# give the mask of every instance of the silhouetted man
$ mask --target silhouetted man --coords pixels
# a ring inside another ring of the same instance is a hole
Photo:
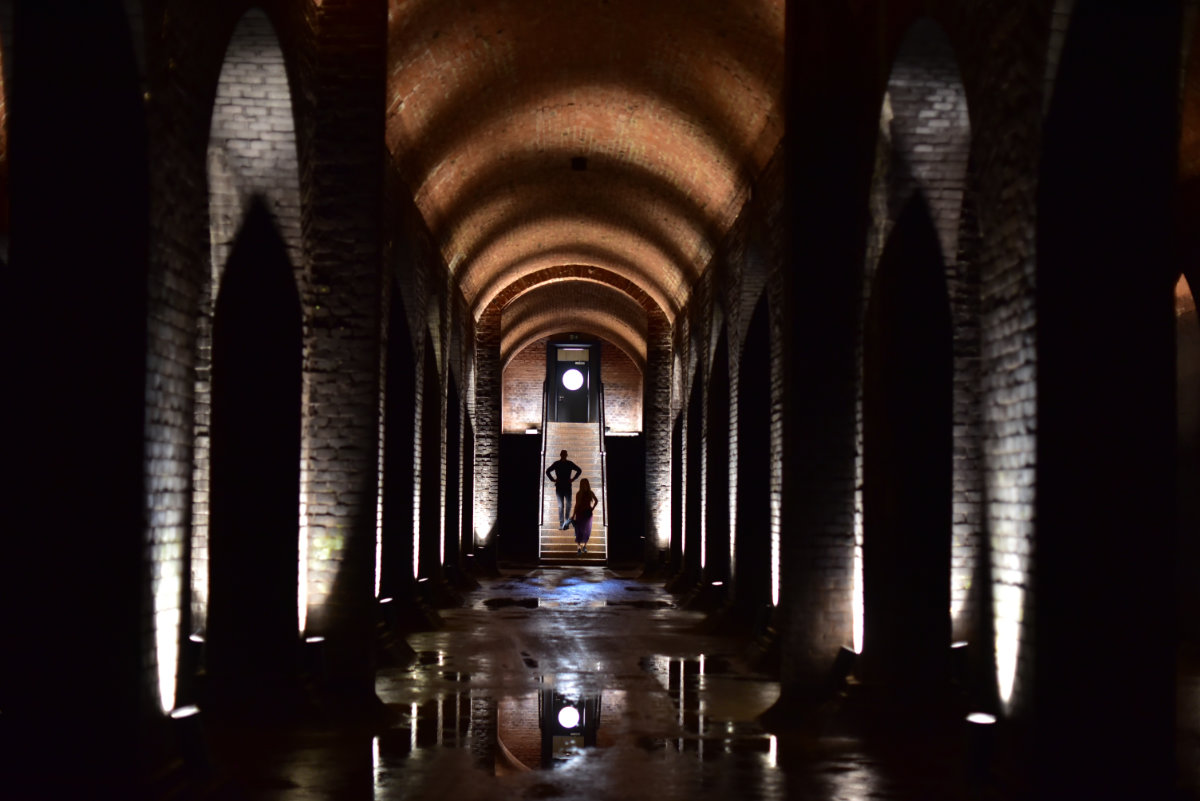
[[[582,471],[576,464],[567,459],[568,452],[563,449],[560,453],[560,459],[552,464],[546,471],[546,476],[555,482],[555,487],[559,512],[559,528],[564,528],[569,517],[572,500],[572,484],[580,475]]]

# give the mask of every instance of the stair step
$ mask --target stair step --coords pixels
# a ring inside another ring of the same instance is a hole
[[[561,450],[567,450],[569,459],[579,466],[582,478],[587,478],[592,489],[599,497],[604,498],[602,475],[603,463],[597,423],[567,423],[547,422],[545,427],[546,467],[556,461]],[[607,551],[603,507],[596,510],[593,522],[593,531],[589,539],[587,554],[578,554],[574,529],[563,530],[553,525],[541,527],[539,539],[540,558],[559,564],[605,564]],[[552,522],[558,519],[558,505],[553,483],[547,479],[543,482],[543,521]],[[573,486],[573,493],[578,491],[578,479]]]

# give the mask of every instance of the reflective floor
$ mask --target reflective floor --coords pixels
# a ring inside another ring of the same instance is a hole
[[[702,633],[703,614],[677,609],[677,599],[656,584],[598,567],[511,572],[469,594],[463,607],[443,611],[444,629],[407,637],[418,657],[409,666],[380,669],[376,691],[386,706],[388,723],[384,730],[271,736],[261,732],[228,737],[210,748],[221,779],[211,785],[209,797],[260,801],[426,799],[709,799],[1006,799],[1002,779],[972,768],[972,743],[967,729],[914,731],[875,738],[856,721],[852,701],[831,702],[825,721],[810,733],[772,736],[756,720],[778,699],[778,684],[748,668],[746,641]]]

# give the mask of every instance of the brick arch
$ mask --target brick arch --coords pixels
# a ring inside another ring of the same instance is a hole
[[[465,268],[455,271],[465,295],[477,311],[486,304],[495,291],[526,273],[560,264],[591,263],[605,268],[643,286],[663,306],[674,310],[680,307],[697,273],[690,268],[690,260],[648,222],[638,222],[626,211],[617,217],[591,216],[591,210],[581,215],[560,211],[528,220],[512,220],[512,226],[496,229],[486,241],[478,243],[481,249],[468,255],[463,261]]]
[[[429,223],[452,264],[462,265],[456,272],[468,303],[474,304],[476,295],[528,254],[541,254],[547,250],[547,235],[538,232],[543,226],[551,232],[566,217],[573,235],[565,240],[596,244],[616,242],[638,282],[662,287],[660,295],[690,283],[713,249],[720,232],[719,210],[703,206],[672,181],[645,168],[610,157],[592,158],[586,171],[571,170],[572,148],[559,147],[533,153],[504,154],[496,163],[480,164],[452,207]],[[520,194],[512,191],[513,183],[523,186]],[[526,243],[532,238],[537,242],[532,248]],[[507,247],[497,252],[496,246],[506,243]]]
[[[696,115],[723,130],[723,138],[735,142],[747,136],[735,123],[739,116],[753,115],[754,104],[770,98],[782,69],[782,2],[750,3],[724,8],[700,7],[678,0],[650,5],[623,1],[606,8],[549,7],[526,0],[508,9],[464,9],[461,3],[417,3],[393,14],[392,24],[395,40],[388,68],[393,77],[390,109],[393,136],[447,143],[423,160],[434,166],[443,162],[458,137],[468,136],[470,129],[499,116],[524,97],[544,95],[547,83],[578,84],[580,76],[597,77],[651,96],[680,96]],[[703,74],[701,85],[689,87],[673,80],[675,74]],[[657,62],[662,68],[649,73],[629,67]],[[522,49],[521,41],[538,41],[548,46]],[[440,65],[455,62],[452,81]],[[405,173],[418,171],[409,154]],[[710,34],[714,28],[727,32],[715,40]],[[664,41],[668,29],[674,41]],[[575,101],[585,106],[587,97]],[[437,79],[429,80],[436,67]]]
[[[598,246],[550,248],[514,263],[511,267],[496,275],[484,290],[480,292],[471,311],[477,322],[489,314],[497,314],[510,297],[534,285],[557,276],[562,271],[563,277],[593,275],[637,298],[650,314],[662,314],[670,322],[674,320],[680,309],[680,303],[654,285],[644,286],[640,282],[637,268],[617,244],[605,243]]]
[[[975,400],[978,390],[976,338],[979,329],[978,278],[973,251],[963,250],[975,241],[964,237],[964,203],[968,191],[971,132],[969,105],[956,54],[941,24],[927,17],[918,17],[909,25],[897,47],[881,103],[874,174],[871,181],[869,225],[860,317],[865,327],[868,309],[874,301],[877,268],[900,215],[917,203],[925,209],[938,240],[943,277],[948,289],[939,296],[952,320],[955,373],[953,378],[955,447],[961,458],[954,459],[953,494],[950,502],[961,524],[954,531],[954,566],[946,580],[954,587],[948,611],[957,630],[966,632],[970,623],[969,587],[982,543],[982,459],[979,444],[982,434]],[[855,529],[854,638],[861,646],[862,626],[858,613],[862,611],[865,501],[864,452],[871,446],[864,441],[864,359],[862,351],[865,333],[860,333],[859,378],[856,402],[856,456]]]
[[[208,591],[209,433],[211,407],[212,337],[211,328],[217,293],[231,246],[255,197],[261,201],[261,213],[269,215],[278,230],[303,298],[307,285],[301,230],[301,203],[298,155],[286,57],[272,21],[264,9],[250,8],[232,28],[213,90],[207,149],[210,260],[199,322],[195,393],[193,527],[192,611],[194,628],[202,632],[206,627]],[[303,628],[305,611],[302,607],[299,625]],[[307,435],[301,449],[308,453]],[[307,597],[307,588],[301,587],[301,595]]]
[[[491,293],[487,305],[476,314],[477,319],[485,313],[499,315],[508,304],[521,295],[547,282],[577,279],[594,281],[609,285],[631,298],[649,314],[665,312],[656,300],[639,285],[622,274],[603,267],[587,264],[577,264],[565,263],[526,273]]]
[[[736,464],[730,458],[731,400],[729,337],[727,326],[722,322],[715,338],[709,363],[709,376],[705,383],[704,460],[704,474],[705,556],[704,581],[730,581],[733,561],[734,532],[731,520],[732,500],[736,485],[732,471]]]
[[[303,264],[300,224],[299,168],[294,117],[288,78],[287,59],[271,19],[262,9],[252,8],[241,17],[229,38],[213,101],[208,147],[210,230],[212,234],[214,281],[218,282],[231,239],[252,195],[263,197],[272,216],[276,219],[293,265]]]
[[[950,642],[950,602],[952,466],[952,330],[943,259],[934,220],[922,195],[916,192],[901,211],[882,254],[864,325],[862,373],[862,579],[864,615],[864,677],[893,691],[903,687],[916,698],[945,690]]]
[[[783,3],[777,0],[731,5],[620,2],[567,7],[522,1],[497,7],[452,2],[393,4],[390,24],[388,145],[419,210],[437,238],[444,258],[460,276],[460,286],[477,315],[490,303],[490,294],[525,271],[571,262],[599,263],[647,286],[662,306],[677,310],[741,208],[751,183],[768,161],[782,136]]]
[[[295,689],[298,606],[298,531],[301,448],[302,319],[300,300],[287,249],[263,200],[255,197],[231,249],[215,306],[212,343],[209,570],[210,584],[205,653],[212,701],[224,714],[274,714]]]
[[[504,309],[501,322],[501,365],[506,366],[512,357],[530,343],[544,336],[573,331],[601,336],[621,348],[640,370],[644,370],[646,359],[647,316],[645,310],[631,298],[608,284],[590,279],[571,279],[546,282],[517,296]]]
[[[738,360],[737,395],[736,520],[732,570],[734,603],[751,619],[773,603],[773,580],[777,579],[776,561],[771,554],[778,552],[778,526],[772,523],[770,511],[771,478],[771,365],[770,312],[767,292],[761,292],[750,315]]]

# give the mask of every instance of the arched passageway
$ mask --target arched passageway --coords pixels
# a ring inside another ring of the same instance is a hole
[[[451,375],[447,382],[446,416],[445,469],[444,556],[443,565],[451,574],[450,578],[455,579],[461,575],[463,558],[462,539],[460,532],[461,518],[461,495],[462,477],[461,468],[462,446],[462,423],[460,399],[456,380]]]
[[[298,293],[304,294],[304,260],[300,224],[299,163],[285,57],[271,20],[261,8],[247,10],[234,28],[227,45],[215,89],[206,154],[210,256],[196,328],[193,446],[193,481],[191,547],[191,631],[200,634],[206,633],[210,587],[210,508],[212,331],[215,305],[233,245],[241,233],[253,197],[268,215],[295,273]],[[300,616],[307,618],[307,543],[301,544]],[[306,467],[302,464],[305,438],[302,432],[302,454],[296,456],[301,470],[301,488],[306,484]],[[297,488],[297,505],[307,511],[307,491]],[[281,99],[270,99],[262,87],[269,85]],[[303,511],[299,525],[304,526],[307,512]]]
[[[286,249],[263,202],[255,200],[247,214],[224,271],[216,303],[213,328],[212,423],[210,514],[210,591],[206,652],[212,704],[225,711],[243,713],[252,710],[276,712],[294,699],[298,650],[297,575],[299,517],[302,329],[299,298]]]
[[[393,289],[387,322],[386,367],[384,398],[383,479],[381,520],[380,597],[412,597],[413,585],[417,571],[414,510],[416,393],[414,383],[416,368],[409,325],[399,291]]]
[[[436,585],[440,584],[445,543],[443,537],[443,486],[444,474],[442,470],[443,432],[439,374],[437,360],[430,337],[427,332],[424,349],[420,411],[420,455],[419,494],[420,507],[417,523],[419,529],[417,574],[418,580],[427,580]]]
[[[680,577],[680,587],[691,590],[701,579],[704,560],[703,545],[704,512],[703,497],[703,388],[700,380],[692,380],[684,426],[684,438],[685,442],[684,465],[683,567]]]
[[[882,256],[873,285],[865,326],[863,407],[864,429],[864,675],[918,697],[946,682],[949,668],[949,590],[951,502],[951,330],[941,251],[927,206],[918,193],[900,215]]]
[[[669,565],[672,574],[679,575],[683,572],[684,546],[684,495],[683,491],[684,463],[683,455],[684,439],[684,425],[683,414],[679,413],[675,417],[671,430],[671,463],[670,484],[675,490],[671,493],[670,508],[670,526]]]
[[[730,468],[730,388],[728,338],[727,330],[723,327],[714,347],[707,390],[705,497],[705,564],[703,578],[705,582],[729,582],[732,563],[732,534],[730,520],[731,475]]]
[[[737,406],[738,427],[737,508],[733,596],[738,607],[750,614],[758,613],[770,604],[771,572],[770,515],[770,429],[771,423],[769,313],[767,297],[763,294],[754,308],[739,363]]]

